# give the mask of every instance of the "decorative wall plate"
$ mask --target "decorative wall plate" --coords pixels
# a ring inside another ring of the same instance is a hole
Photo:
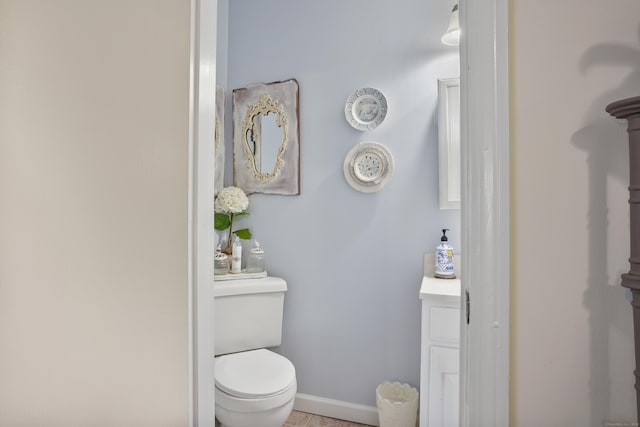
[[[387,100],[381,92],[373,88],[360,88],[348,97],[345,106],[345,115],[346,119],[352,127],[362,131],[371,130],[376,128],[383,121],[386,116],[387,110]]]
[[[370,141],[366,141],[360,143],[350,150],[345,159],[343,167],[345,178],[351,187],[358,191],[367,193],[379,191],[389,181],[393,174],[394,170],[394,164],[393,157],[389,150],[382,144]]]

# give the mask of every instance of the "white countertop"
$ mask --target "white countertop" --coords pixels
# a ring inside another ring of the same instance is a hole
[[[444,279],[433,277],[434,265],[434,253],[427,253],[424,257],[424,275],[422,279],[420,291],[420,299],[423,299],[427,295],[439,295],[460,297],[461,293],[461,283],[459,277],[460,258],[458,254],[454,256],[454,271],[457,278],[453,279]]]
[[[422,280],[420,291],[420,299],[422,299],[428,295],[435,295],[454,296],[459,297],[461,294],[461,286],[460,279],[442,279],[429,276],[424,276]]]

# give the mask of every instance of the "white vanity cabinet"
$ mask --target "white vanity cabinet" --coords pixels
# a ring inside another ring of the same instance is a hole
[[[422,304],[421,347],[420,402],[420,427],[459,427],[459,353],[460,331],[460,279],[437,279],[426,273],[422,281],[420,292],[420,297]]]

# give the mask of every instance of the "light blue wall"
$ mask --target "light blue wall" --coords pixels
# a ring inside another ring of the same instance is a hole
[[[454,50],[440,45],[439,38],[446,27],[452,3],[429,0],[368,1],[234,0],[229,2],[227,117],[231,116],[231,90],[252,83],[297,79],[300,86],[301,196],[250,195],[250,216],[240,220],[249,227],[266,251],[269,274],[287,279],[289,288],[286,298],[283,344],[277,350],[289,358],[297,368],[299,392],[361,404],[375,405],[375,386],[386,379],[419,384],[420,330],[420,303],[418,297],[424,252],[432,252],[439,240],[441,228],[451,228],[451,243],[459,250],[460,232],[460,211],[443,211],[438,208],[437,79],[458,76],[458,57]],[[396,171],[392,180],[378,193],[366,194],[355,191],[345,181],[342,170],[344,158],[354,145],[367,139],[385,144],[394,155]],[[373,87],[385,94],[390,108],[384,122],[374,131],[361,132],[352,128],[345,120],[343,109],[347,96],[360,87]],[[227,122],[227,184],[232,183],[232,135],[229,118]]]

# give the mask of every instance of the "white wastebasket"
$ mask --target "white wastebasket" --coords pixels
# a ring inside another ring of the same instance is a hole
[[[377,386],[376,391],[376,398],[380,427],[416,427],[419,399],[419,394],[416,389],[408,384],[402,384],[398,382],[385,382]]]

